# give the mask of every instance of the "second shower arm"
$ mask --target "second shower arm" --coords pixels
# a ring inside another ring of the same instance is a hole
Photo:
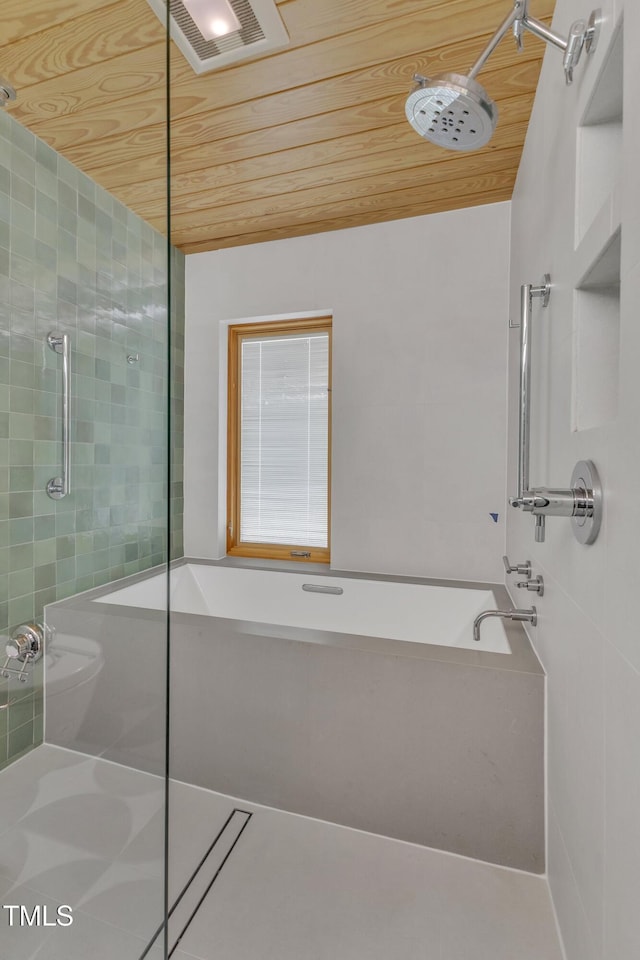
[[[599,10],[592,11],[588,21],[580,19],[571,24],[567,40],[537,19],[528,14],[529,0],[515,0],[514,7],[506,17],[472,67],[468,75],[471,79],[475,78],[509,29],[513,27],[513,34],[519,49],[522,49],[522,37],[525,30],[561,50],[564,54],[563,61],[566,84],[571,84],[573,80],[573,72],[580,59],[583,49],[588,53],[594,52],[601,15]]]

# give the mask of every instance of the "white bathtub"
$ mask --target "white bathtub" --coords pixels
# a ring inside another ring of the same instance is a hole
[[[491,618],[483,623],[481,646],[472,641],[472,623],[479,610],[507,605],[506,591],[465,584],[410,583],[362,576],[333,576],[304,567],[285,572],[194,561],[173,569],[170,659],[170,767],[174,778],[240,799],[525,870],[544,870],[544,674],[520,624],[506,626]],[[146,574],[47,606],[47,622],[61,634],[90,638],[100,645],[104,659],[89,710],[76,736],[64,738],[64,697],[47,697],[48,741],[162,775],[166,762],[165,641],[164,618],[166,575]],[[343,593],[319,594],[303,590],[303,584],[337,588]]]
[[[510,655],[511,649],[501,620],[494,618],[483,622],[481,643],[474,642],[472,632],[474,618],[482,611],[498,606],[494,594],[489,590],[301,573],[271,571],[193,563],[188,563],[171,571],[171,611],[348,634],[384,638],[417,643],[442,645]],[[159,574],[97,598],[102,603],[160,610],[166,608],[166,576]],[[313,592],[317,588],[333,592]]]

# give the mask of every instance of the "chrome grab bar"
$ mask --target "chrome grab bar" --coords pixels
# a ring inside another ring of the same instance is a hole
[[[521,498],[524,491],[529,489],[530,441],[530,378],[531,374],[530,329],[532,298],[532,284],[523,284],[521,289],[520,376],[519,434],[518,459],[517,497]]]
[[[530,284],[522,284],[520,294],[520,385],[517,495],[515,499],[521,499],[525,491],[529,491],[530,439],[531,353],[531,318],[533,298],[541,298],[543,307],[548,305],[550,293],[550,275],[545,273],[542,285],[537,286]]]
[[[545,274],[541,285],[525,284],[521,286],[519,427],[517,493],[509,501],[512,506],[533,514],[535,518],[535,542],[545,542],[545,522],[547,515],[571,518],[574,534],[579,542],[587,544],[594,542],[599,531],[602,511],[602,498],[599,477],[594,464],[590,461],[581,461],[575,466],[570,488],[550,488],[544,487],[530,488],[530,418],[531,396],[531,317],[534,298],[541,298],[543,307],[548,305],[551,287],[550,274]]]
[[[63,457],[62,476],[53,478],[47,483],[46,492],[52,499],[59,500],[65,497],[70,491],[70,399],[71,377],[71,342],[69,334],[57,334],[50,332],[47,337],[47,342],[50,348],[55,352],[62,355],[63,360],[62,377],[62,445]]]
[[[328,586],[306,583],[302,584],[302,591],[325,594],[342,595],[344,592],[343,588],[335,586]]]

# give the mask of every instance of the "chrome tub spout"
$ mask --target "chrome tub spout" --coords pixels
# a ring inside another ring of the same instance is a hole
[[[480,613],[475,619],[473,629],[473,638],[476,642],[480,641],[480,626],[483,620],[493,617],[531,623],[534,627],[537,623],[537,612],[535,607],[528,609],[498,610],[486,610]]]

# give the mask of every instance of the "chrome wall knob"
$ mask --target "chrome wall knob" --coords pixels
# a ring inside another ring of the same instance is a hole
[[[514,573],[529,578],[531,577],[531,561],[516,562],[513,566],[506,555],[503,558],[503,562],[505,569],[507,575]]]
[[[28,660],[33,661],[37,660],[42,656],[44,647],[44,628],[38,624],[24,624],[15,630],[5,647],[5,653],[8,658],[24,662]]]
[[[20,636],[21,637],[13,637],[6,643],[5,648],[6,656],[12,659],[24,659],[28,651],[28,645],[24,637]]]
[[[539,575],[534,578],[531,578],[524,581],[520,581],[516,583],[516,587],[520,589],[525,589],[530,592],[534,592],[541,596],[544,594],[544,583],[542,575]]]

